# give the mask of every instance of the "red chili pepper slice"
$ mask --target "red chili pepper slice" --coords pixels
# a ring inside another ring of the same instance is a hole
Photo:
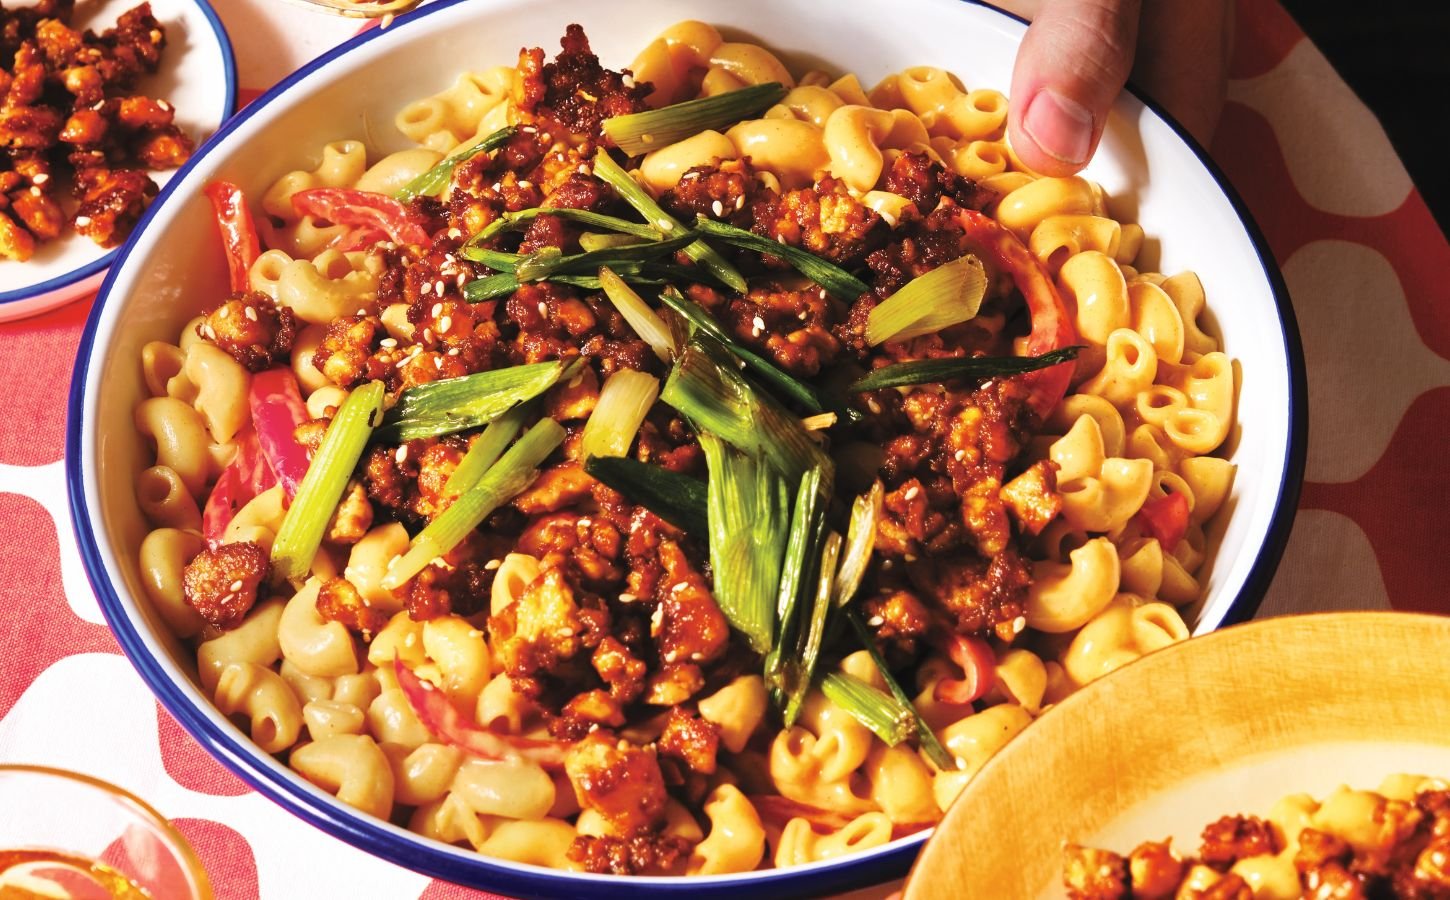
[[[1135,518],[1143,531],[1157,540],[1165,553],[1170,551],[1182,541],[1188,528],[1189,506],[1187,498],[1180,493],[1170,493],[1159,498],[1148,500],[1140,509]]]
[[[947,655],[963,670],[964,676],[961,680],[943,678],[937,681],[933,692],[934,700],[954,704],[966,704],[974,702],[989,693],[996,682],[996,657],[988,643],[979,638],[953,634],[946,642]]]
[[[249,270],[260,254],[260,246],[254,222],[241,189],[234,184],[223,181],[216,181],[206,185],[205,192],[212,204],[222,237],[229,270],[231,287],[234,292],[246,291],[250,288]]]
[[[295,440],[295,429],[310,418],[301,396],[297,380],[290,369],[277,367],[253,375],[249,392],[249,402],[253,425],[261,452],[272,472],[283,488],[289,502],[294,496],[309,466],[306,449]]]
[[[249,430],[238,436],[236,454],[220,475],[209,496],[203,512],[202,525],[203,537],[212,549],[221,543],[225,530],[239,509],[259,494],[272,487],[277,482],[261,453],[255,431]]]
[[[1009,273],[1028,306],[1033,326],[1027,342],[1027,353],[1034,356],[1079,343],[1071,314],[1045,269],[1017,237],[985,214],[972,210],[960,210],[959,218],[969,241],[990,266]],[[1029,405],[1044,420],[1065,396],[1074,371],[1074,363],[1064,363],[1021,376],[1031,389]]]
[[[394,668],[400,687],[419,721],[434,735],[444,742],[484,759],[496,760],[521,758],[534,762],[547,769],[562,770],[567,744],[555,741],[539,740],[504,734],[481,728],[464,720],[443,692],[430,683],[424,682],[395,657]]]
[[[299,191],[293,194],[291,200],[293,207],[299,215],[309,215],[357,230],[343,239],[343,246],[355,248],[371,245],[359,243],[379,233],[395,243],[425,245],[429,240],[429,234],[421,225],[409,218],[407,208],[395,199],[383,194],[352,189],[319,188]]]

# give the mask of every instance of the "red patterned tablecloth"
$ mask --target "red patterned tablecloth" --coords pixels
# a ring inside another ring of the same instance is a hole
[[[1293,536],[1260,615],[1328,609],[1381,608],[1450,612],[1437,559],[1450,489],[1450,467],[1436,462],[1450,416],[1450,249],[1378,123],[1274,0],[1238,0],[1237,33],[1228,104],[1211,152],[1244,197],[1283,269],[1302,331],[1311,399],[1307,479]],[[84,771],[120,784],[151,801],[191,837],[222,898],[378,897],[434,899],[489,896],[435,881],[375,859],[317,832],[264,799],[216,763],[158,706],[105,627],[72,542],[62,466],[65,400],[74,354],[91,302],[83,301],[33,319],[0,326],[0,374],[11,406],[0,420],[0,643],[0,761],[47,764]],[[352,23],[261,0],[214,0],[236,46],[242,86],[261,89],[355,30]]]

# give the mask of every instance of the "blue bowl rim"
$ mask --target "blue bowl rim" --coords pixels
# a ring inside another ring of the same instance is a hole
[[[66,479],[72,523],[86,573],[105,617],[128,659],[170,714],[219,762],[256,790],[308,824],[367,853],[428,876],[519,897],[555,897],[564,894],[623,900],[645,894],[692,894],[704,897],[732,897],[747,889],[765,898],[829,894],[895,878],[904,876],[928,833],[895,841],[878,850],[810,866],[713,878],[623,878],[567,873],[466,855],[317,797],[253,759],[261,752],[232,729],[221,728],[198,708],[151,655],[106,574],[85,499],[81,446],[86,379],[100,318],[118,270],[113,267],[100,289],[79,344],[67,406]],[[1287,288],[1263,233],[1220,168],[1189,133],[1141,89],[1130,83],[1126,89],[1183,141],[1229,201],[1251,241],[1277,306],[1289,368],[1289,431],[1283,463],[1284,476],[1265,539],[1239,593],[1214,628],[1250,619],[1262,601],[1289,539],[1304,474],[1307,436],[1307,389],[1302,345]],[[187,172],[220,140],[311,72],[382,34],[382,29],[370,28],[304,64],[226,122],[162,190],[119,252],[123,258]],[[391,31],[467,0],[437,0],[394,20]],[[980,0],[961,0],[1023,24],[1027,21]]]
[[[104,270],[119,258],[126,245],[113,249],[99,258],[46,281],[16,289],[0,292],[0,307],[37,298],[81,282]],[[223,124],[237,112],[238,80],[234,49],[228,33],[219,16],[207,0],[190,0],[204,15],[222,50],[225,86]],[[221,132],[220,127],[193,155],[198,156]],[[175,172],[171,181],[179,179],[184,171],[185,167]],[[137,230],[148,218],[148,214],[137,224]],[[159,194],[152,205],[162,199]]]

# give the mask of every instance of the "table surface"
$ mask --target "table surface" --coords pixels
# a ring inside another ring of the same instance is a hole
[[[1377,122],[1274,0],[1237,0],[1237,33],[1227,108],[1211,150],[1258,220],[1285,275],[1302,331],[1311,399],[1307,477],[1293,534],[1260,616],[1315,610],[1367,608],[1450,612],[1436,560],[1450,492],[1450,467],[1435,461],[1450,424],[1450,249]],[[9,384],[10,412],[0,420],[0,609],[0,645],[8,649],[0,675],[0,762],[39,763],[84,771],[126,787],[153,803],[193,841],[222,898],[377,897],[434,899],[490,896],[439,882],[365,855],[302,823],[254,792],[209,757],[156,703],[108,633],[73,545],[62,466],[65,398],[75,350],[91,301],[84,300],[36,318],[0,326],[0,379]],[[245,99],[354,32],[358,24],[272,0],[213,0],[234,41]]]

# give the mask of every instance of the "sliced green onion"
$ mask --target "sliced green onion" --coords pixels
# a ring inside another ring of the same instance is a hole
[[[868,343],[873,346],[889,341],[900,341],[935,332],[976,317],[986,289],[985,269],[976,257],[968,255],[943,265],[912,280],[901,289],[869,312],[865,334]]]
[[[626,456],[646,416],[659,395],[659,380],[644,372],[621,368],[610,375],[603,384],[596,404],[583,429],[580,448],[585,458],[594,457],[621,457]]]
[[[651,224],[667,236],[685,231],[680,222],[665,212],[623,168],[610,157],[605,149],[600,148],[594,159],[594,174],[613,188],[618,195],[637,211]],[[742,275],[722,256],[705,242],[697,240],[683,249],[689,258],[706,270],[723,284],[740,294],[747,293],[747,285]]]
[[[558,382],[573,360],[537,363],[499,369],[422,384],[404,391],[396,405],[384,416],[384,423],[377,431],[377,439],[393,443],[448,434],[482,426],[494,420],[516,405],[538,396]]]
[[[494,511],[526,489],[538,475],[538,466],[564,441],[565,431],[556,421],[547,418],[541,420],[526,433],[466,492],[435,518],[414,538],[406,552],[391,563],[380,585],[386,590],[396,590],[412,578],[433,560],[449,552],[460,543]]]
[[[584,469],[587,474],[622,494],[632,502],[642,505],[661,518],[695,536],[704,537],[708,535],[708,514],[707,485],[699,479],[667,470],[662,467],[626,458],[591,457],[585,460]]]
[[[826,497],[823,488],[823,471],[821,467],[813,467],[801,478],[792,510],[792,516],[777,604],[778,616],[782,623],[782,635],[794,630],[792,610],[796,608],[804,583],[809,579],[811,564],[818,554],[817,548],[823,532],[824,512],[821,501]]]
[[[464,286],[463,293],[467,302],[477,303],[510,295],[520,287],[519,279],[510,271],[489,276],[469,282]],[[643,266],[619,267],[616,273],[627,282],[643,285],[657,286],[665,284],[670,276],[666,274],[663,267],[656,264],[647,264]],[[597,291],[602,289],[601,280],[595,275],[554,274],[546,277],[544,281],[568,285],[585,290]]]
[[[659,358],[668,364],[676,354],[676,345],[668,327],[656,312],[619,276],[606,266],[599,269],[600,284],[606,295],[637,335],[650,346]]]
[[[1075,359],[1082,347],[1075,345],[1051,351],[1035,357],[974,357],[931,359],[899,363],[878,368],[852,384],[848,389],[852,393],[927,383],[936,383],[961,379],[983,379],[1018,375],[1050,367]]]
[[[595,251],[636,245],[642,242],[642,238],[627,234],[617,234],[590,232],[580,233],[578,240],[581,247],[584,251]]]
[[[805,621],[804,637],[800,646],[800,655],[796,662],[796,675],[782,712],[786,725],[794,725],[812,681],[824,639],[827,616],[831,608],[832,587],[835,577],[842,539],[838,533],[829,532],[822,541],[815,592],[810,597],[811,605],[805,609],[810,615]]]
[[[449,184],[455,167],[481,153],[490,152],[502,146],[517,133],[517,126],[507,126],[492,133],[476,144],[441,161],[433,167],[410,181],[394,195],[397,200],[406,203],[419,196],[439,196]]]
[[[869,289],[868,285],[838,266],[804,250],[778,242],[746,230],[700,215],[694,225],[697,232],[740,248],[781,258],[798,271],[841,300],[853,301]]]
[[[727,350],[739,359],[768,386],[780,392],[794,402],[813,413],[825,411],[825,407],[815,390],[782,370],[769,361],[750,350],[729,334],[702,308],[686,298],[671,286],[666,288],[660,295],[661,302],[668,306],[691,324],[719,342]]]
[[[277,533],[271,551],[271,562],[276,575],[295,584],[306,577],[336,508],[373,432],[375,421],[381,414],[385,388],[382,382],[371,382],[353,390],[330,423]]]
[[[646,262],[669,256],[693,241],[693,234],[684,234],[665,240],[563,256],[556,248],[546,248],[525,256],[518,261],[513,271],[521,282],[536,281],[555,274],[594,274],[602,266],[615,266]]]
[[[501,273],[513,273],[520,262],[524,259],[524,255],[477,246],[466,245],[458,251],[458,255],[470,261],[482,264]]]
[[[891,673],[876,647],[872,636],[855,608],[846,608],[846,617],[863,646],[876,666],[892,695],[899,703],[912,711],[919,745],[930,761],[943,771],[952,771],[958,768],[955,758],[943,747],[930,727],[923,721],[909,698]]]
[[[522,230],[534,219],[542,215],[551,215],[591,227],[617,232],[648,240],[658,240],[665,236],[661,230],[652,226],[586,210],[563,207],[537,207],[503,214],[488,225],[468,242],[472,247],[478,245],[506,231]]]
[[[678,358],[661,395],[662,399],[692,421],[698,429],[714,435],[748,453],[762,457],[789,481],[795,482],[814,465],[825,466],[828,480],[834,473],[833,465],[798,420],[756,389],[737,372],[735,362],[717,341],[698,333],[686,346]]]
[[[785,480],[760,458],[740,451],[706,432],[698,436],[708,464],[708,500],[709,554],[713,573],[715,598],[723,614],[758,653],[770,653],[775,637],[775,605],[789,523],[789,493]]]
[[[830,701],[854,718],[889,746],[896,746],[916,733],[916,716],[913,708],[882,692],[870,684],[848,673],[833,671],[825,674],[820,681],[821,690]]]
[[[460,495],[470,489],[495,462],[520,433],[523,423],[530,413],[529,404],[519,404],[488,424],[480,435],[474,441],[445,484],[445,494]]]
[[[611,117],[603,121],[602,130],[626,155],[635,156],[667,146],[707,130],[721,130],[741,120],[752,117],[779,102],[786,95],[786,88],[778,82],[766,82],[711,96],[632,114]]]
[[[799,484],[795,498],[777,598],[777,617],[780,624],[777,642],[765,662],[764,677],[778,708],[785,709],[799,682],[800,673],[797,655],[802,638],[799,612],[808,583],[813,582],[813,568],[820,555],[820,543],[824,533],[823,484],[823,469],[816,467],[808,471]]]
[[[865,575],[874,547],[883,507],[884,491],[882,483],[876,480],[869,492],[857,497],[852,506],[845,546],[833,590],[834,604],[838,607],[843,606],[855,595]]]

